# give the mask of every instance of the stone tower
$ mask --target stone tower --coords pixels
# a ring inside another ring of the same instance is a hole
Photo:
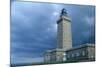
[[[58,21],[57,22],[58,26],[57,35],[57,48],[55,49],[49,50],[45,52],[44,57],[44,62],[48,63],[61,62],[66,61],[66,51],[72,48],[72,41],[71,28],[71,19],[69,18],[67,13],[65,9],[62,9],[60,17]]]
[[[57,48],[59,49],[63,49],[67,50],[72,48],[72,41],[71,28],[71,20],[68,16],[67,11],[64,9],[62,9],[61,13],[60,18],[57,22],[58,26],[57,37]]]

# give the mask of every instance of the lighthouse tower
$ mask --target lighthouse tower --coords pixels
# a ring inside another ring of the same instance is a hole
[[[59,49],[63,49],[67,50],[72,48],[72,40],[71,27],[71,20],[67,13],[66,9],[62,9],[61,13],[60,18],[57,23],[58,25],[57,29],[58,27],[57,34],[57,48]]]

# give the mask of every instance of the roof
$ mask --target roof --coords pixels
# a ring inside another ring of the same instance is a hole
[[[88,44],[83,44],[79,46],[75,47],[72,48],[68,50],[66,49],[67,50],[63,49],[57,49],[47,50],[46,52],[48,53],[56,51],[62,52],[67,51],[78,49],[86,47],[95,47],[95,44],[86,43]]]
[[[88,44],[83,44],[81,45],[68,50],[67,51],[75,50],[78,49],[88,47],[95,47],[95,44],[86,43]]]

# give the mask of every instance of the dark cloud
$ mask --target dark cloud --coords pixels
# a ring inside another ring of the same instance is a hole
[[[94,10],[95,9],[94,6],[88,6],[70,5],[52,4],[45,3],[41,3],[23,2],[16,2],[16,1],[12,3],[11,10],[11,61],[12,59],[11,63],[16,63],[20,62],[21,63],[23,59],[28,62],[36,61],[37,62],[39,58],[43,59],[43,52],[46,50],[48,50],[56,48],[56,42],[57,26],[56,21],[58,20],[60,12],[62,8],[66,8],[68,11],[68,13],[72,20],[72,30],[73,42],[73,46],[77,46],[84,43],[94,43],[95,34],[94,33],[94,20],[95,15]],[[29,61],[28,58],[33,60],[31,60]],[[38,59],[35,59],[36,58]]]

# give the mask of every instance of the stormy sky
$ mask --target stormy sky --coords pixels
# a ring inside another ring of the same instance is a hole
[[[95,43],[95,8],[94,6],[84,5],[85,6],[79,5],[71,5],[59,4],[43,3],[27,2],[23,2],[13,1],[11,4],[11,63],[32,63],[39,62],[43,61],[43,53],[44,51],[56,48],[57,43],[56,45],[57,28],[57,24],[56,22],[59,18],[59,14],[60,16],[61,9],[65,8],[67,10],[68,14],[70,17],[72,21],[71,23],[72,29],[72,33],[73,47],[87,43]]]

